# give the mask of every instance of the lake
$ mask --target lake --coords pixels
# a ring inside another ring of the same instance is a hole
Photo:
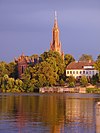
[[[100,95],[98,94],[80,94],[76,93],[76,94],[72,93],[66,94],[68,93],[62,94],[56,94],[58,93],[48,94],[28,93],[0,93],[0,133],[100,133],[100,105],[98,105],[98,102],[100,102]]]

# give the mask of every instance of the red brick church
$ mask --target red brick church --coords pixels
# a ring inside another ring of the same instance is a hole
[[[53,51],[59,52],[59,53],[62,57],[64,60],[64,54],[62,50],[61,49],[61,43],[59,37],[59,31],[57,19],[57,15],[55,11],[54,25],[54,26],[52,30],[52,42],[50,44],[50,50]],[[16,64],[17,62],[18,70],[18,76],[20,79],[22,75],[29,64],[33,64],[34,66],[35,60],[34,58],[29,58],[31,57],[26,56],[23,54],[16,59],[15,60]]]
[[[24,55],[23,53],[21,56],[20,56],[16,59],[15,60],[16,64],[17,62],[18,72],[18,76],[20,79],[22,75],[29,64],[34,64],[35,60],[35,59]]]
[[[64,59],[64,52],[62,51],[61,44],[59,37],[59,29],[57,19],[57,15],[55,11],[54,25],[53,29],[52,30],[52,42],[50,44],[50,50],[54,51],[59,52],[59,53]]]

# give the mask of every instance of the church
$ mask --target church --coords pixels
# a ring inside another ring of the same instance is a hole
[[[55,11],[54,25],[53,29],[52,30],[52,42],[50,44],[50,49],[51,51],[55,51],[59,53],[62,57],[64,60],[64,52],[62,50],[61,41],[60,43],[59,34],[59,29],[57,19],[57,14]]]
[[[62,50],[61,43],[59,37],[59,31],[57,18],[57,14],[55,11],[54,21],[54,25],[52,31],[52,40],[50,44],[50,49],[51,51],[55,51],[59,53],[62,57],[64,60],[64,52]],[[31,58],[28,56],[26,56],[23,54],[20,56],[16,59],[15,60],[16,64],[17,62],[18,72],[18,77],[21,78],[23,73],[24,73],[25,70],[28,66],[30,64],[34,65],[36,62],[39,62],[35,60],[37,59]]]

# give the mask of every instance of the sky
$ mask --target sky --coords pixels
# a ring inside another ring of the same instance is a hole
[[[54,22],[54,12],[56,9],[57,13],[59,30],[60,30],[60,40],[62,44],[62,48],[65,54],[72,54],[77,61],[82,54],[87,54],[92,55],[95,60],[100,53],[100,0],[0,0],[0,61],[10,62],[14,60],[14,57],[18,57],[19,56],[23,53],[29,56],[35,54],[41,55],[44,51],[46,51],[50,49],[50,43],[52,40],[52,30]]]

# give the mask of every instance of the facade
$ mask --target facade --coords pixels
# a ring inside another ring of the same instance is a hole
[[[17,62],[18,72],[18,77],[21,78],[22,76],[22,75],[29,64],[34,64],[34,58],[29,58],[31,57],[26,56],[23,54],[16,59],[15,60],[16,64]]]
[[[66,71],[66,76],[70,77],[68,76],[74,76],[74,77],[79,79],[80,78],[84,75],[88,78],[91,78],[92,76],[97,74],[98,72],[99,71],[94,68],[94,62],[92,61],[80,61],[76,62],[77,61],[73,62],[72,62],[67,66]]]
[[[54,25],[54,26],[52,30],[52,40],[50,44],[50,50],[53,51],[59,52],[59,53],[63,58],[64,56],[64,54],[61,48],[61,43],[59,37],[59,31],[57,19],[57,15],[55,11]]]

